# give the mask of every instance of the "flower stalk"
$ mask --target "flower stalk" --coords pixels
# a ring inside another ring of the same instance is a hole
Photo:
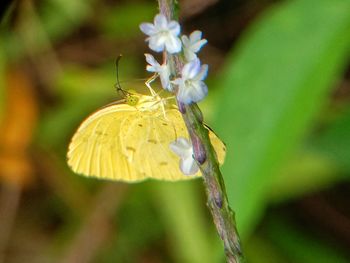
[[[203,117],[201,112],[196,103],[185,104],[177,100],[178,105],[190,135],[195,159],[203,175],[208,200],[207,202],[219,235],[223,242],[225,251],[226,258],[228,263],[239,263],[243,262],[243,256],[241,248],[240,239],[237,230],[234,214],[229,205],[224,182],[215,153],[210,141],[207,127],[203,123]],[[167,63],[171,72],[170,74],[177,77],[181,75],[184,65],[182,58],[177,54],[167,54]],[[175,0],[158,0],[160,12],[170,21],[175,18]]]

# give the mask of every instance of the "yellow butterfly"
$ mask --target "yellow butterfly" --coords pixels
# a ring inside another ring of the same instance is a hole
[[[180,137],[189,138],[185,124],[175,103],[170,103],[168,99],[162,98],[150,87],[149,82],[145,82],[152,95],[143,95],[139,93],[121,90],[125,96],[124,100],[118,101],[101,108],[84,120],[74,135],[70,143],[67,156],[69,165],[74,172],[87,176],[105,179],[132,182],[137,182],[148,178],[171,181],[190,179],[201,176],[200,172],[190,176],[182,174],[179,167],[179,157],[169,149],[169,144]],[[209,129],[210,139],[216,151],[219,163],[224,163],[225,153],[225,144]]]

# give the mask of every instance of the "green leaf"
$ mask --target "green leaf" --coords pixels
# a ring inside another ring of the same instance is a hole
[[[317,150],[325,156],[339,165],[339,167],[349,172],[350,168],[350,112],[350,108],[329,127],[311,140],[311,147],[316,150]]]
[[[342,180],[344,180],[344,176],[340,172],[337,165],[328,158],[318,152],[315,152],[304,149],[303,150],[299,150],[293,155],[276,175],[270,186],[269,197],[270,202],[279,203],[293,198],[297,198],[308,193],[319,191],[322,189],[329,187]]]
[[[276,175],[269,191],[270,201],[275,202],[282,202],[289,199],[298,197],[307,193],[318,191],[345,180],[349,181],[350,159],[349,161],[350,151],[350,109],[348,105],[345,109],[340,108],[335,113],[333,109],[322,115],[322,120],[326,118],[327,126],[323,125],[314,132],[307,140],[306,145],[299,149],[293,155],[283,166],[281,171]]]
[[[234,53],[228,59],[223,79],[217,82],[221,85],[222,96],[218,107],[216,125],[217,131],[227,144],[228,152],[223,171],[230,203],[236,211],[238,227],[243,237],[247,237],[263,212],[271,183],[281,165],[291,151],[300,141],[307,130],[312,125],[313,118],[325,101],[332,86],[343,70],[349,54],[350,38],[350,1],[338,0],[299,0],[283,2],[270,10],[250,28]]]

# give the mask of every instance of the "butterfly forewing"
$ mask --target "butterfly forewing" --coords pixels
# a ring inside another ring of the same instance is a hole
[[[68,149],[68,163],[71,167],[73,171],[83,175],[116,180],[123,180],[128,181],[137,180],[137,173],[133,170],[129,168],[129,164],[121,153],[119,134],[122,121],[126,116],[135,114],[135,108],[125,104],[118,104],[106,107],[89,116],[81,125],[73,137]]]
[[[134,182],[150,178],[173,181],[178,180],[183,180],[201,176],[200,172],[191,176],[184,175],[179,168],[179,157],[169,149],[169,144],[180,137],[189,138],[182,116],[174,104],[167,107],[153,107],[152,97],[148,96],[138,95],[140,99],[137,107],[122,103],[115,103],[102,108],[91,115],[82,123],[73,137],[68,150],[68,163],[74,172],[88,176],[107,179]],[[225,146],[213,132],[209,129],[209,135],[220,163],[223,163],[225,156]],[[159,100],[154,103],[163,103]]]

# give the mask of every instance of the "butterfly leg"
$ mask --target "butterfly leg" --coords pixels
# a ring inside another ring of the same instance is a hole
[[[163,115],[166,121],[167,120],[168,122],[169,118],[168,120],[166,113],[164,104],[165,105],[166,104],[162,102],[161,104],[161,108],[163,113]]]
[[[153,105],[155,105],[159,103],[160,103],[161,111],[162,109],[163,116],[167,121],[168,119],[166,113],[165,107],[167,99],[168,100],[170,100],[175,98],[175,96],[171,96],[164,98],[160,98],[160,100],[155,102]],[[157,96],[159,94],[158,92]]]
[[[152,96],[156,96],[157,94],[151,86],[151,84],[159,75],[156,73],[148,79],[146,80],[145,84],[150,91],[150,92]]]

